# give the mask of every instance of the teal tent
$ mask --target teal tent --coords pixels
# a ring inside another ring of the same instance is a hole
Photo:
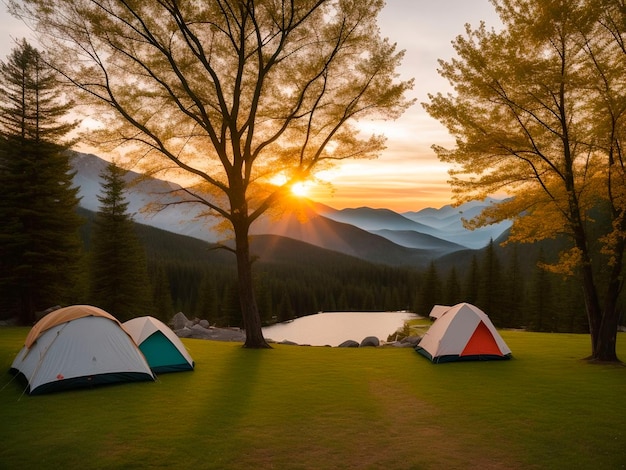
[[[186,371],[194,370],[194,362],[181,341],[169,327],[159,320],[150,316],[144,316],[131,319],[123,324],[124,328],[131,336],[145,357],[151,369],[154,373],[160,373]]]

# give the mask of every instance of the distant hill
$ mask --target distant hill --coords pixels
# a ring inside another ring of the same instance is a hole
[[[490,201],[468,203],[457,208],[450,206],[400,214],[387,209],[374,209],[366,207],[338,210],[322,204],[304,200],[297,211],[265,215],[252,225],[251,235],[275,235],[288,238],[370,262],[398,266],[424,267],[434,259],[468,248],[473,249],[481,248],[504,233],[510,224],[503,223],[471,232],[462,226],[462,217],[472,217],[481,211]],[[174,205],[156,213],[145,213],[146,205],[165,198],[176,201],[170,193],[180,187],[172,182],[145,178],[130,187],[127,194],[129,209],[136,222],[215,244],[223,235],[213,230],[218,219],[198,217],[202,208],[195,205]],[[99,205],[97,197],[101,190],[100,175],[108,163],[95,155],[76,153],[72,160],[76,174],[73,182],[80,188],[81,207],[96,212]],[[125,178],[131,183],[140,176],[130,171]]]
[[[220,238],[212,228],[217,221],[211,218],[201,221],[193,219],[200,213],[200,208],[194,205],[180,206],[170,206],[158,213],[149,213],[144,210],[146,205],[166,197],[173,190],[181,187],[173,183],[153,178],[143,180],[130,186],[126,194],[129,205],[129,211],[136,222],[215,243]],[[91,211],[97,211],[99,206],[98,196],[101,192],[101,180],[100,175],[109,163],[93,154],[75,153],[72,159],[72,166],[75,171],[74,184],[79,187],[80,206]],[[140,175],[134,172],[128,172],[125,179],[129,184],[137,180]]]

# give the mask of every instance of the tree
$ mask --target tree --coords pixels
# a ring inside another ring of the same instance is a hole
[[[154,316],[166,323],[168,322],[174,313],[173,304],[171,294],[171,288],[164,265],[161,263],[155,263],[151,272],[151,284],[153,287],[152,298],[152,302],[154,309]]]
[[[100,206],[95,218],[91,236],[90,301],[115,315],[119,320],[126,320],[137,316],[148,315],[151,309],[150,294],[150,285],[145,254],[134,229],[132,218],[127,212],[128,206],[124,193],[126,184],[123,178],[125,171],[111,162],[100,174],[102,181],[102,194],[98,195]]]
[[[493,323],[502,327],[503,313],[503,300],[504,282],[500,262],[494,246],[493,240],[491,240],[486,248],[482,260],[482,266],[480,266],[480,272],[476,303],[481,308],[485,310],[489,315]]]
[[[21,324],[32,324],[36,318],[35,313],[50,307],[72,301],[77,293],[73,291],[78,274],[81,249],[79,230],[82,220],[76,213],[78,189],[71,186],[73,175],[66,150],[67,146],[61,139],[75,126],[63,119],[71,108],[71,103],[63,100],[64,94],[53,70],[46,65],[40,52],[24,41],[18,42],[5,63],[0,61],[0,220],[0,293],[4,311],[17,315]]]
[[[460,202],[505,190],[515,197],[485,210],[471,225],[478,226],[509,218],[514,220],[510,241],[532,242],[565,233],[571,238],[571,248],[563,252],[553,271],[580,276],[591,337],[591,360],[617,361],[615,346],[619,319],[617,305],[621,289],[624,248],[626,244],[626,165],[622,154],[626,113],[626,89],[623,78],[626,67],[624,48],[623,2],[615,0],[590,1],[493,0],[504,27],[501,31],[489,30],[483,25],[454,40],[457,57],[448,62],[441,61],[440,74],[454,86],[455,94],[430,95],[425,107],[431,115],[441,121],[456,138],[454,149],[435,148],[439,158],[454,165],[453,187]],[[590,213],[603,207],[610,221],[601,237],[602,249],[595,253],[589,231],[599,229]]]
[[[109,142],[124,143],[147,162],[151,175],[176,167],[190,181],[174,203],[203,204],[207,214],[221,216],[232,232],[235,243],[242,317],[246,335],[245,347],[266,347],[254,294],[248,233],[252,223],[286,197],[292,185],[312,177],[315,171],[346,158],[375,157],[385,145],[383,136],[364,136],[356,124],[358,119],[371,118],[396,119],[412,102],[403,97],[413,81],[399,81],[395,71],[404,54],[380,36],[375,19],[385,3],[381,0],[362,2],[338,0],[220,0],[199,3],[170,0],[146,2],[67,0],[10,1],[13,13],[33,20],[63,62],[58,69],[94,104],[104,109],[100,117],[110,116],[105,126]],[[281,185],[270,184],[279,175],[286,181]]]
[[[445,284],[444,301],[445,305],[455,305],[463,301],[461,284],[456,267],[454,265],[449,273]]]
[[[421,291],[420,302],[420,308],[417,313],[422,312],[422,314],[428,315],[433,306],[441,303],[442,299],[442,285],[440,277],[435,264],[432,260],[427,270],[424,274],[420,291]]]

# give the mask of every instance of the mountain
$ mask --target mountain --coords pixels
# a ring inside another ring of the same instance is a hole
[[[288,213],[279,218],[264,217],[252,226],[251,233],[255,235],[275,235],[305,242],[309,244],[355,257],[374,263],[394,265],[408,265],[418,267],[425,267],[433,258],[433,253],[427,249],[418,249],[399,245],[388,239],[349,224],[341,223],[315,213],[311,210],[304,216],[300,214]]]
[[[434,255],[437,256],[468,249],[468,247],[455,243],[430,235],[410,230],[392,230],[384,229],[371,232],[388,239],[401,246],[412,248],[418,248],[423,250],[427,250]]]
[[[127,190],[128,211],[132,214],[135,222],[148,225],[210,242],[216,242],[219,238],[217,233],[211,228],[218,222],[213,218],[198,220],[194,220],[201,213],[201,208],[191,204],[187,206],[176,205],[169,206],[157,213],[145,211],[146,205],[165,198],[175,200],[169,193],[181,187],[177,184],[153,178],[143,178],[137,173],[131,171],[126,174],[125,179],[129,186]],[[101,180],[100,175],[109,163],[93,154],[75,153],[72,159],[72,165],[76,173],[73,180],[74,184],[79,187],[80,207],[96,212],[100,205],[97,197],[101,192]]]
[[[353,225],[367,231],[384,230],[410,230],[425,233],[432,228],[415,221],[411,220],[395,212],[388,209],[375,209],[367,207],[361,207],[353,209],[351,208],[323,213],[323,215],[333,220]]]
[[[497,199],[489,198],[482,201],[471,201],[457,207],[446,205],[439,209],[427,208],[417,212],[406,212],[402,214],[406,218],[429,227],[436,231],[425,232],[442,239],[474,249],[484,248],[490,241],[498,239],[511,227],[511,221],[506,221],[473,230],[466,229],[463,225],[463,220],[469,220],[477,216],[491,204],[499,202]]]
[[[476,216],[490,204],[498,201],[493,199],[482,201],[473,201],[455,208],[449,204],[439,209],[428,208],[418,212],[408,212],[400,214],[387,209],[374,209],[367,207],[362,207],[354,209],[332,210],[324,211],[323,215],[334,220],[353,225],[365,230],[381,235],[397,243],[416,248],[429,249],[432,238],[420,237],[420,235],[427,235],[462,247],[476,249],[485,247],[491,239],[496,239],[510,227],[511,223],[507,221],[470,231],[463,226],[463,219],[470,219]]]
[[[337,210],[320,203],[304,200],[295,210],[276,211],[263,216],[252,225],[251,232],[252,236],[270,235],[284,237],[372,262],[390,265],[423,267],[436,258],[468,248],[475,249],[482,248],[502,234],[509,227],[503,224],[470,232],[462,226],[462,218],[477,214],[489,201],[471,203],[455,208],[450,206],[400,214],[387,209],[374,209],[366,207]],[[130,183],[127,195],[129,210],[136,222],[213,243],[224,237],[214,229],[218,221],[214,218],[200,217],[202,206],[181,204],[171,205],[156,213],[150,213],[145,210],[146,205],[165,199],[171,202],[181,202],[171,193],[181,187],[171,182],[148,178],[140,178],[137,173],[129,172],[125,179]],[[98,196],[101,192],[101,173],[109,163],[94,155],[76,153],[72,159],[75,172],[74,183],[80,187],[81,207],[96,212],[99,206]]]

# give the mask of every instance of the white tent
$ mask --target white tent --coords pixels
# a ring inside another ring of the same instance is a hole
[[[150,367],[154,373],[174,372],[190,370],[194,370],[194,362],[182,342],[170,328],[158,319],[150,316],[144,316],[131,319],[124,323],[123,325],[143,353]]]
[[[511,358],[511,351],[497,331],[487,315],[478,308],[468,303],[460,303],[450,308],[439,317],[428,330],[416,348],[417,351],[435,363],[452,361],[506,359]]]
[[[441,316],[447,311],[451,308],[451,306],[441,305],[434,305],[429,314],[429,318],[435,320]]]
[[[68,389],[120,382],[154,380],[153,375],[142,353],[117,319],[103,310],[96,307],[85,305],[75,305],[51,312],[34,325],[27,336],[24,347],[19,352],[12,364],[11,369],[13,373],[23,375],[27,382],[27,392],[32,395]]]

